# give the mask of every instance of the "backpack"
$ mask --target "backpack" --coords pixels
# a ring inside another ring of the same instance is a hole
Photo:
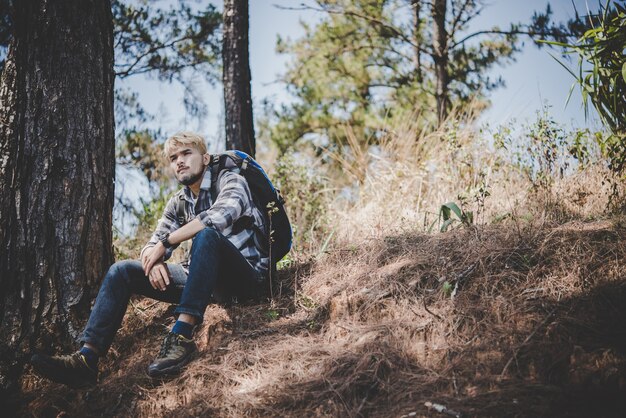
[[[276,269],[276,263],[282,259],[290,250],[292,245],[292,229],[284,206],[285,202],[280,193],[274,186],[262,167],[250,156],[243,151],[233,150],[219,154],[211,155],[209,166],[211,173],[211,193],[212,201],[215,202],[216,196],[216,183],[219,175],[223,170],[236,171],[246,179],[255,205],[264,217],[265,231],[257,231],[270,242],[263,243],[268,252],[270,259],[270,268],[273,273]],[[233,226],[234,230],[251,227],[258,229],[249,218],[240,218]],[[184,202],[179,200],[177,207],[177,216],[181,225],[185,224]]]

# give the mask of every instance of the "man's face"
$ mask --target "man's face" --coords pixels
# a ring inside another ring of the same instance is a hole
[[[178,181],[184,185],[192,185],[202,178],[205,168],[209,162],[209,154],[201,154],[194,146],[180,146],[171,149],[168,155],[171,169],[173,170]]]

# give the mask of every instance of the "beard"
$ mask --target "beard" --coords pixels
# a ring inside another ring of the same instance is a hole
[[[183,185],[188,186],[193,184],[199,180],[203,175],[205,170],[201,170],[200,172],[193,174],[189,174],[185,175],[178,179],[179,183]]]

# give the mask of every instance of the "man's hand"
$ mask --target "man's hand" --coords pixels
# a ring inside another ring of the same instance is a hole
[[[148,258],[152,251],[154,247],[147,247],[142,251],[141,256],[142,269],[144,265],[145,267],[146,261],[147,263]]]
[[[169,272],[166,265],[162,262],[157,262],[152,268],[149,273],[149,277],[150,283],[155,290],[159,290],[164,291],[170,283]]]
[[[150,277],[151,270],[157,263],[162,262],[163,258],[165,254],[166,250],[162,243],[158,242],[156,245],[151,248],[145,250],[142,259],[142,266],[144,271],[146,275]]]

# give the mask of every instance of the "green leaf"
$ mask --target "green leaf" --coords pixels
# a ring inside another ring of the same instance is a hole
[[[450,213],[450,208],[446,205],[442,205],[441,209],[440,210],[441,215],[444,221],[446,221],[450,219],[451,211]]]
[[[448,219],[443,223],[441,227],[440,232],[446,232],[448,228],[455,220],[453,219]]]
[[[556,41],[540,40],[535,41],[538,43],[546,44],[554,46],[562,47],[563,48],[572,47],[572,45],[565,43]]]
[[[625,83],[626,81],[626,63],[625,61],[622,67],[622,77]]]
[[[577,85],[576,81],[574,84],[573,82],[570,88],[566,99],[565,106],[566,108],[570,101],[574,90]]]
[[[578,78],[570,68],[568,67],[560,60],[551,53],[548,54],[558,63],[575,78],[578,79]]]
[[[431,233],[432,232],[435,225],[440,218],[436,218],[431,224],[429,228],[428,229],[428,233]]]
[[[448,210],[448,214],[451,209],[454,213],[455,213],[459,220],[463,220],[463,213],[462,211],[456,203],[452,202],[448,202],[442,206],[442,210],[444,210],[444,207],[449,209]]]

